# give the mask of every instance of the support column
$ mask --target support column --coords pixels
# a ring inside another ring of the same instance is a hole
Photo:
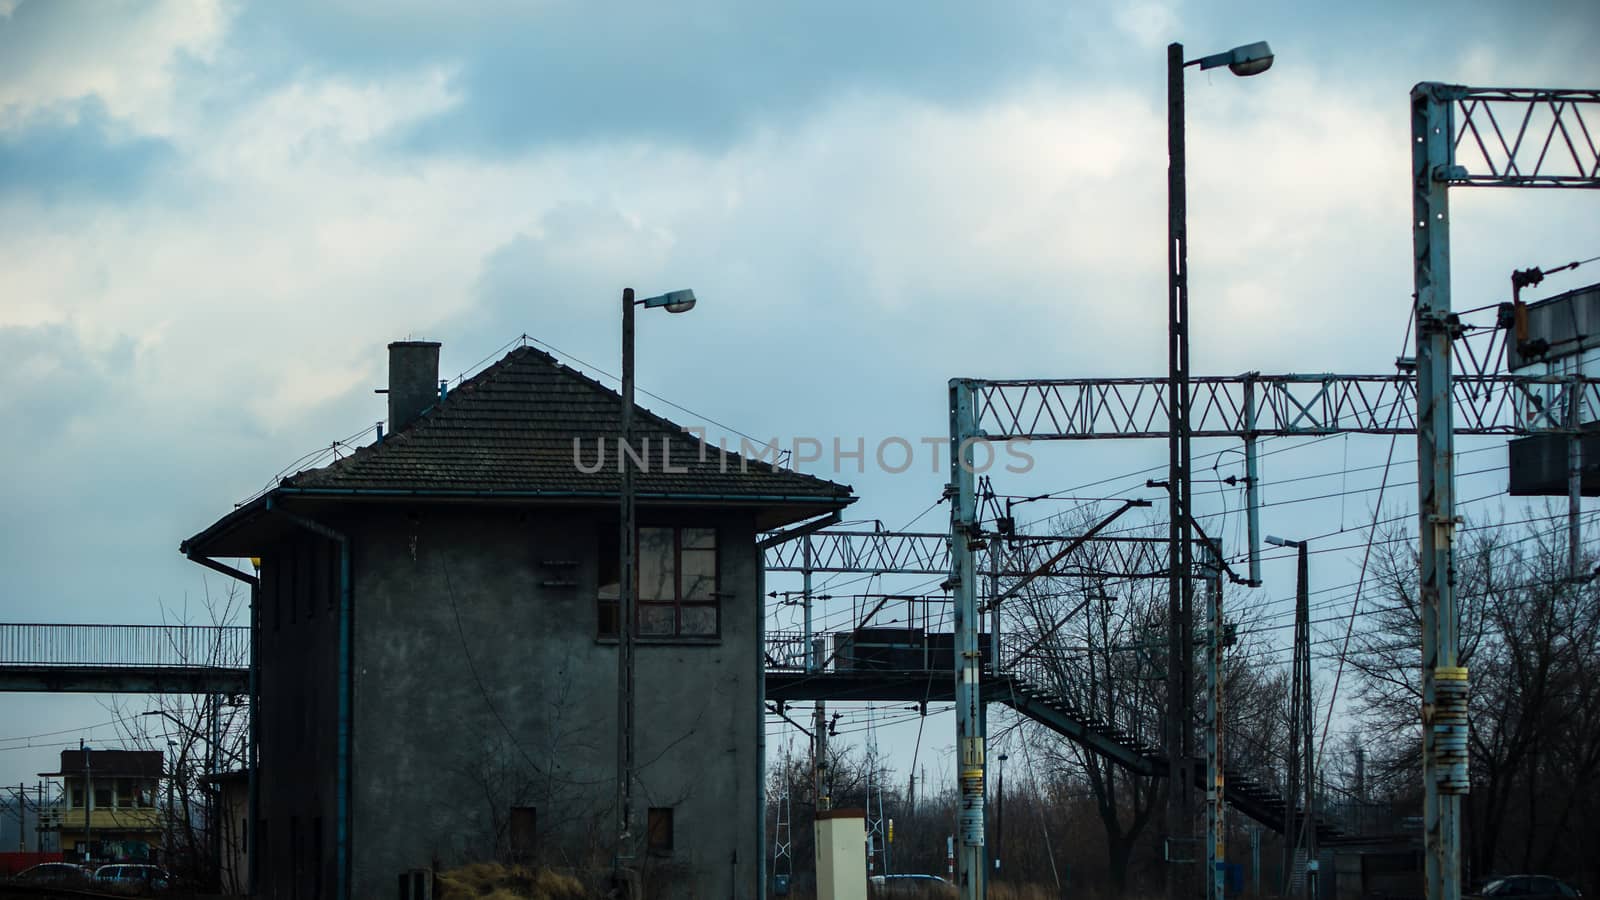
[[[949,382],[951,531],[950,536],[951,575],[947,583],[952,595],[954,630],[954,686],[956,705],[958,774],[960,790],[957,844],[957,884],[960,900],[980,900],[984,895],[984,845],[985,835],[984,776],[985,750],[980,691],[981,667],[975,553],[982,543],[977,521],[972,445],[979,439],[972,388],[968,381],[953,379]]]
[[[1207,810],[1206,859],[1207,867],[1206,900],[1224,900],[1224,867],[1226,859],[1223,808],[1225,777],[1223,767],[1223,619],[1221,555],[1208,543],[1205,562],[1208,608],[1206,742],[1206,794]]]
[[[1466,722],[1466,671],[1457,666],[1457,615],[1454,598],[1452,541],[1456,524],[1453,493],[1452,331],[1459,326],[1451,313],[1447,179],[1453,171],[1453,91],[1443,84],[1419,84],[1412,93],[1414,280],[1416,291],[1416,332],[1419,490],[1419,540],[1422,671],[1422,761],[1424,785],[1424,854],[1425,896],[1430,900],[1459,900],[1460,796],[1467,791]]]
[[[1260,517],[1261,499],[1258,455],[1257,422],[1256,373],[1248,373],[1245,378],[1243,389],[1244,393],[1245,419],[1244,451],[1246,466],[1246,478],[1247,537],[1249,545],[1249,580],[1252,586],[1259,586],[1261,582],[1260,548],[1261,544]]]
[[[813,659],[810,653],[813,631],[812,586],[813,547],[811,535],[807,534],[802,537],[802,596],[804,623],[803,645],[807,654],[805,666],[807,672],[814,671],[813,664],[820,664],[820,660]]]
[[[814,702],[813,739],[813,763],[814,797],[817,811],[831,809],[831,798],[828,791],[828,720],[825,700],[819,699]],[[811,671],[820,671],[824,662],[825,642],[819,638],[814,640],[811,650],[812,656]]]
[[[1191,772],[1193,655],[1192,614],[1193,595],[1190,532],[1189,350],[1186,233],[1186,183],[1184,69],[1182,44],[1174,43],[1168,46],[1168,282],[1169,374],[1167,403],[1169,415],[1169,532],[1168,665],[1164,747],[1168,762],[1169,785],[1165,824],[1168,858],[1187,860],[1169,864],[1166,873],[1168,900],[1190,900],[1194,816]]]
[[[1567,425],[1572,430],[1568,440],[1568,576],[1576,580],[1580,575],[1581,563],[1581,542],[1582,450],[1581,435],[1578,430],[1581,424],[1581,404],[1584,390],[1580,381],[1574,381],[1568,389]],[[1574,357],[1575,366],[1574,375],[1581,377],[1583,373],[1582,352]]]

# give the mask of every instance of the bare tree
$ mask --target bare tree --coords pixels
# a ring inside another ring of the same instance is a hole
[[[1464,804],[1469,869],[1476,878],[1507,868],[1554,871],[1594,883],[1593,854],[1577,851],[1567,836],[1600,786],[1600,717],[1595,708],[1594,676],[1600,673],[1600,593],[1591,579],[1569,579],[1564,542],[1556,531],[1491,528],[1476,529],[1458,545],[1456,574],[1461,663],[1471,671],[1469,735],[1472,789]],[[1384,596],[1358,641],[1359,651],[1350,662],[1361,676],[1360,710],[1364,726],[1387,739],[1379,773],[1396,793],[1415,795],[1420,781],[1419,611],[1415,594],[1415,559],[1408,549],[1392,549],[1378,558]]]

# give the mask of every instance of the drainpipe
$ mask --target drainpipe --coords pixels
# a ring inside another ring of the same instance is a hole
[[[338,634],[338,696],[336,818],[336,886],[334,897],[338,900],[350,900],[350,877],[351,807],[350,798],[351,716],[352,596],[350,542],[346,535],[323,524],[273,505],[273,498],[269,495],[265,509],[278,513],[294,524],[338,544],[340,556],[340,585]]]

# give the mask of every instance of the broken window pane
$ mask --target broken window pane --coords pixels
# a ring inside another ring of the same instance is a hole
[[[674,605],[666,604],[642,604],[638,607],[638,634],[652,636],[669,636],[675,633],[676,618]]]

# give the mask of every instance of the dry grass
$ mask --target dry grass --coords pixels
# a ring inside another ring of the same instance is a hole
[[[988,888],[987,894],[990,900],[1052,900],[1056,895],[1052,889],[1038,883],[1018,884],[1007,882],[991,882]]]
[[[466,865],[440,873],[437,880],[439,900],[586,900],[590,895],[577,879],[545,869],[535,869],[523,866],[481,862]]]

